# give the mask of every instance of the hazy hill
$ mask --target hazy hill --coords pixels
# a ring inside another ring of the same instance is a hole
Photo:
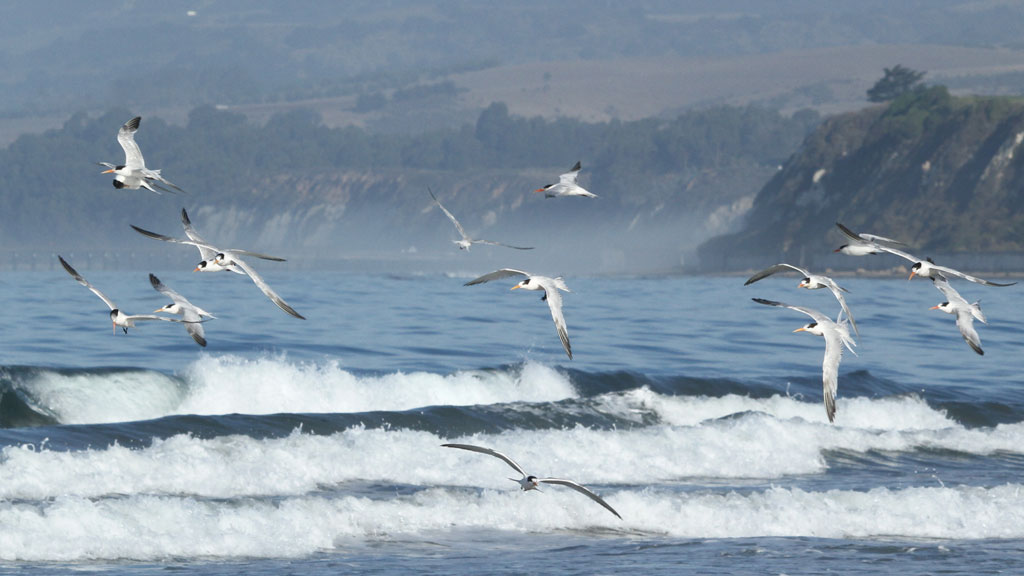
[[[889,267],[904,263],[890,257],[855,258],[831,254],[844,240],[833,224],[838,220],[855,230],[905,240],[916,255],[952,258],[978,270],[1018,267],[1017,259],[979,259],[973,256],[980,253],[1024,253],[1024,156],[1019,149],[1024,139],[1024,100],[1005,98],[952,98],[943,86],[937,86],[906,95],[894,102],[828,118],[758,194],[742,231],[707,241],[698,251],[705,270],[756,268],[784,261],[820,268]]]

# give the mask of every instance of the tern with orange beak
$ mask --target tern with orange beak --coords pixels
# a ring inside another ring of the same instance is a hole
[[[186,211],[182,208],[182,221],[188,240],[167,236],[146,230],[136,226],[130,225],[134,230],[145,236],[171,243],[194,246],[198,248],[203,259],[193,271],[208,272],[230,271],[247,275],[254,283],[270,300],[287,313],[299,319],[305,319],[281,298],[239,255],[250,256],[267,260],[278,261],[285,259],[240,249],[220,249],[204,241],[193,228]]]
[[[755,274],[746,281],[744,286],[751,284],[771,275],[780,272],[794,271],[804,275],[797,287],[813,290],[824,288],[828,288],[839,302],[855,333],[859,338],[859,333],[856,324],[844,297],[843,292],[849,292],[828,276],[813,274],[802,268],[786,263],[779,263]]]
[[[518,483],[523,491],[535,490],[540,491],[538,487],[539,483],[562,485],[573,489],[585,495],[599,504],[616,516],[621,519],[619,513],[594,492],[572,480],[553,478],[540,478],[526,473],[522,467],[511,458],[504,454],[492,449],[473,445],[449,443],[441,445],[445,447],[454,448],[490,455],[500,459],[506,463],[522,476],[522,479],[509,478]]]
[[[462,239],[453,241],[460,249],[468,251],[473,244],[482,244],[500,246],[521,250],[532,250],[532,247],[521,247],[488,240],[470,238],[460,223],[451,212],[444,207],[433,193],[428,186],[428,191],[436,204],[441,210],[451,221],[460,235]]]
[[[127,315],[108,297],[79,274],[62,256],[58,255],[59,260],[66,271],[77,281],[91,291],[103,301],[110,309],[109,315],[112,322],[112,328],[116,335],[116,327],[121,327],[126,335],[129,327],[135,327],[135,321],[150,320],[177,322],[181,323],[190,322],[187,320],[165,317],[154,315]]]
[[[857,234],[842,224],[837,222],[836,224],[844,234],[853,240],[869,246],[878,252],[890,253],[905,259],[913,263],[908,280],[915,276],[928,277],[934,279],[938,277],[953,276],[973,282],[989,286],[1007,287],[1017,283],[996,283],[967,274],[951,268],[935,264],[930,258],[922,259],[903,251],[890,247],[881,242],[868,240],[871,238],[880,239],[882,238],[868,234]]]
[[[754,302],[766,305],[786,308],[800,312],[811,317],[814,321],[794,331],[799,332],[803,331],[824,337],[825,343],[825,352],[823,362],[823,394],[826,413],[830,422],[834,422],[836,407],[835,400],[838,387],[838,369],[844,346],[856,355],[853,348],[856,344],[850,336],[842,311],[835,322],[824,314],[816,310],[753,297]]]
[[[576,196],[590,198],[597,198],[597,196],[581,187],[577,183],[578,176],[582,164],[578,161],[569,172],[560,175],[559,182],[546,185],[534,191],[537,192],[543,192],[546,198]]]
[[[516,276],[527,276],[520,283],[512,287],[511,291],[521,288],[528,290],[544,290],[544,295],[541,300],[547,302],[559,336],[565,351],[571,360],[573,356],[566,326],[562,311],[562,298],[559,290],[571,292],[561,277],[552,278],[544,276],[532,275],[523,271],[512,269],[501,269],[484,275],[464,284],[466,286],[470,286],[500,279]]]
[[[980,338],[973,325],[974,318],[986,324],[986,319],[978,302],[970,303],[959,294],[948,282],[945,278],[940,275],[932,278],[933,285],[946,296],[946,301],[929,309],[934,310],[939,310],[955,316],[957,326],[965,342],[979,355],[984,355]]]
[[[134,134],[138,130],[142,117],[134,117],[126,123],[119,129],[117,139],[125,154],[125,162],[121,165],[103,162],[98,163],[109,168],[103,174],[114,173],[113,187],[120,189],[126,188],[131,189],[143,188],[159,194],[163,192],[184,192],[181,188],[162,177],[159,169],[155,170],[146,168],[144,159],[139,147],[134,138]]]

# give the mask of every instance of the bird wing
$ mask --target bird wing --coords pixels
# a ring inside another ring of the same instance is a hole
[[[462,226],[452,213],[444,207],[428,187],[428,191],[438,206],[451,221],[454,225],[460,235],[464,240],[471,241]]]
[[[306,319],[297,312],[289,305],[275,292],[268,285],[256,272],[243,261],[237,257],[233,257],[231,261],[244,271],[262,292],[281,309],[293,316],[300,319]]]
[[[560,286],[555,279],[534,276],[533,279],[537,281],[543,288],[545,292],[545,299],[549,306],[550,310],[558,335],[569,358],[572,359],[572,353],[566,325],[562,311],[562,298],[558,288],[566,286],[563,281]]]
[[[154,274],[150,273],[149,279],[154,289],[168,297],[177,304],[184,310],[196,310],[198,309],[185,298],[175,291],[162,283]]]
[[[536,480],[539,482],[566,486],[575,490],[587,496],[604,507],[616,516],[621,519],[621,515],[599,496],[587,488],[571,480],[552,478],[544,478]]]
[[[471,243],[477,243],[482,244],[499,246],[506,247],[514,249],[523,250],[531,250],[535,248],[531,247],[523,247],[487,240],[478,239],[474,240],[470,240]]]
[[[838,386],[838,368],[842,356],[843,346],[842,338],[837,330],[825,330],[825,351],[823,361],[823,393],[825,409],[830,422],[834,422],[836,407],[835,402]]]
[[[868,245],[879,251],[887,252],[901,257],[907,260],[915,263],[921,261],[921,259],[900,250],[885,245],[884,243],[889,243],[903,245],[903,243],[883,237],[871,234],[859,234],[854,232],[839,222],[836,222],[837,227],[848,237],[858,243]]]
[[[1008,283],[996,283],[973,276],[948,267],[932,264],[931,268],[938,270],[943,273],[961,278],[973,282],[989,286],[1007,287],[1016,284],[1016,282]]]
[[[127,122],[119,129],[117,137],[118,142],[125,152],[125,167],[135,169],[143,169],[145,165],[143,157],[139,147],[134,139],[134,135],[138,128],[142,117],[135,117]]]
[[[843,289],[829,277],[821,276],[816,276],[819,280],[828,287],[840,304],[843,312],[846,316],[855,333],[859,337],[859,331],[843,294]]]
[[[124,315],[124,319],[129,321],[146,320],[152,320],[173,322],[180,323],[186,323],[187,321],[182,319],[156,315],[152,314],[143,314],[141,315]]]
[[[981,347],[981,342],[980,337],[974,327],[973,322],[973,317],[969,305],[968,308],[957,308],[955,316],[957,326],[965,342],[979,355],[983,355],[984,353]]]
[[[186,310],[183,316],[185,323],[186,330],[193,340],[202,347],[206,347],[207,343],[201,317],[193,311]]]
[[[812,309],[759,298],[752,298],[753,301],[761,304],[787,308],[800,312],[809,316],[819,323],[832,323],[831,319],[819,311]]]
[[[512,458],[502,453],[492,449],[473,445],[451,443],[442,444],[443,447],[456,448],[476,452],[493,456],[499,458],[505,462],[515,470],[525,477],[527,474]]]
[[[58,256],[59,260],[67,272],[81,284],[86,287],[95,294],[108,305],[109,309],[114,310],[118,308],[116,304],[98,289],[93,286],[72,267],[59,255]]]
[[[808,271],[793,265],[785,263],[779,263],[754,274],[744,284],[745,286],[751,284],[776,273],[787,271],[795,271],[801,273],[806,277],[811,275]]]
[[[580,161],[576,161],[578,162],[571,168],[569,172],[560,175],[559,179],[561,184],[571,184],[575,185],[577,182],[579,172],[581,168]]]
[[[515,276],[525,276],[530,277],[529,273],[523,271],[512,269],[502,269],[486,274],[464,284],[464,286],[470,286],[510,277]]]
[[[181,214],[182,223],[186,236],[191,240],[198,243],[196,246],[198,247],[201,255],[201,259],[208,261],[213,259],[216,255],[216,251],[203,246],[208,244],[193,227],[185,209],[183,207]]]
[[[249,251],[241,249],[221,249],[205,242],[192,239],[188,240],[171,237],[143,229],[134,225],[129,225],[139,233],[152,238],[172,243],[194,246],[198,248],[203,259],[209,261],[215,258],[216,254],[223,253],[239,254],[274,261],[287,261],[282,258]]]

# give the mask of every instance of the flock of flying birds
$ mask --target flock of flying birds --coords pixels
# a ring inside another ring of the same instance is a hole
[[[855,256],[874,254],[890,254],[898,256],[912,263],[909,279],[919,276],[928,278],[947,300],[932,307],[955,316],[957,326],[965,342],[979,355],[984,355],[979,336],[973,324],[974,319],[987,323],[978,302],[970,303],[951,286],[947,277],[953,277],[988,286],[1007,287],[1017,283],[996,283],[973,276],[948,267],[937,265],[930,258],[922,259],[897,248],[902,242],[876,235],[856,232],[837,222],[838,227],[851,242],[837,248],[834,252]],[[843,293],[847,291],[827,276],[813,274],[802,268],[786,263],[780,263],[754,274],[743,285],[748,285],[779,272],[796,271],[804,276],[797,287],[812,289],[828,288],[840,303],[840,311],[835,322],[822,312],[809,308],[758,298],[752,300],[761,304],[791,309],[811,317],[813,321],[794,331],[804,331],[825,338],[825,347],[823,366],[823,391],[825,410],[830,422],[834,422],[836,407],[835,402],[838,386],[838,368],[844,346],[855,354],[853,347],[856,343],[849,333],[848,325],[852,326],[856,335],[860,335]]]
[[[152,274],[148,276],[154,289],[171,299],[170,303],[149,314],[127,314],[111,299],[89,282],[59,254],[59,262],[71,276],[101,299],[108,306],[114,334],[119,326],[125,333],[139,321],[160,321],[182,323],[195,342],[201,346],[207,345],[203,323],[216,316],[191,303]],[[208,272],[228,271],[248,276],[263,293],[280,308],[295,318],[305,319],[280,297],[241,257],[250,257],[273,261],[285,261],[281,258],[237,248],[220,248],[204,240],[193,227],[186,210],[182,209],[181,218],[186,238],[171,237],[131,225],[140,234],[161,241],[195,247],[199,250],[201,259],[193,271]],[[160,175],[162,171],[147,168],[135,136],[142,117],[134,117],[118,130],[117,140],[125,153],[125,163],[120,165],[104,162],[98,163],[108,168],[103,174],[114,173],[113,186],[118,189],[145,189],[156,193],[185,191]],[[552,278],[507,268],[488,273],[465,284],[469,286],[511,277],[525,276],[513,289],[542,290],[555,324],[558,335],[569,358],[572,354],[559,291],[570,291],[561,277]],[[486,454],[501,459],[521,475],[520,479],[511,478],[523,491],[538,490],[541,483],[566,486],[586,495],[616,516],[622,518],[609,504],[591,490],[571,480],[556,478],[541,478],[527,474],[521,466],[505,454],[488,448],[465,444],[445,444],[442,446]],[[573,197],[597,198],[597,196],[579,186],[577,180],[581,166],[578,161],[569,172],[561,175],[558,182],[541,187],[534,192],[543,192],[546,198]],[[453,242],[462,250],[469,250],[473,244],[495,245],[521,250],[533,249],[487,240],[471,238],[453,214],[441,204],[429,188],[430,196],[455,227],[461,238]]]
[[[809,316],[813,321],[797,330],[824,337],[823,392],[825,409],[830,423],[835,419],[839,364],[844,346],[853,353],[856,343],[848,328],[859,338],[859,330],[844,296],[845,289],[829,277],[812,273],[792,264],[780,263],[756,273],[746,281],[748,285],[777,273],[796,272],[804,276],[797,287],[809,289],[829,288],[841,307],[835,321],[819,310],[758,298],[752,300],[761,304],[790,309]],[[978,302],[969,303],[950,284],[946,277],[954,277],[989,286],[1011,286],[981,279],[912,255],[898,248],[903,242],[871,234],[856,233],[838,222],[836,225],[851,241],[834,251],[848,255],[893,254],[912,263],[910,278],[917,276],[928,277],[947,300],[931,308],[954,315],[963,340],[979,355],[984,353],[972,320],[986,321]],[[219,248],[203,239],[194,229],[186,211],[182,208],[181,219],[187,239],[171,237],[131,225],[138,233],[154,239],[198,248],[201,259],[193,271],[212,272],[228,271],[248,276],[267,297],[285,312],[296,318],[304,319],[269,286],[242,257],[279,261],[285,259],[236,248]],[[148,276],[154,289],[173,301],[150,314],[127,315],[108,297],[84,278],[62,257],[58,256],[61,264],[74,279],[97,295],[109,307],[114,333],[119,326],[125,332],[138,321],[162,321],[182,323],[191,337],[201,346],[206,346],[203,323],[215,317],[165,285],[153,273]],[[142,119],[136,116],[120,128],[117,138],[125,153],[125,164],[99,163],[109,169],[102,173],[115,173],[113,184],[118,189],[145,189],[156,193],[185,191],[163,177],[159,171],[147,168],[134,136]],[[544,292],[542,300],[547,302],[560,340],[567,355],[572,360],[572,350],[562,309],[561,291],[571,292],[562,278],[537,275],[520,270],[503,268],[469,281],[465,285],[470,286],[513,277],[526,277],[511,288]],[[489,448],[465,444],[445,444],[441,446],[486,454],[500,459],[522,476],[516,481],[523,491],[537,490],[540,483],[566,486],[586,495],[619,518],[619,513],[593,491],[571,480],[555,478],[539,478],[529,474],[509,456]],[[579,186],[577,180],[581,166],[578,161],[570,171],[560,176],[559,181],[534,190],[547,198],[574,197],[594,198],[598,197]],[[453,241],[460,250],[469,250],[473,244],[495,245],[520,250],[533,249],[469,236],[459,221],[428,188],[429,195],[454,226],[460,237]]]

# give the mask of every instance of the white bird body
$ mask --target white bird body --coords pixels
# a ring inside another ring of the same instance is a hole
[[[554,278],[530,274],[523,271],[512,269],[502,269],[483,275],[463,285],[469,286],[514,276],[527,276],[520,283],[512,287],[511,291],[521,288],[528,290],[544,290],[543,300],[547,302],[560,339],[564,349],[570,359],[573,358],[566,325],[562,311],[562,298],[559,291],[571,292],[561,277]]]
[[[852,239],[866,244],[874,249],[879,253],[884,252],[898,256],[912,263],[909,279],[915,276],[928,277],[933,279],[946,276],[953,276],[973,282],[989,286],[1007,287],[1017,283],[996,283],[970,275],[948,267],[938,265],[928,259],[922,259],[901,250],[888,246],[880,241],[895,242],[884,238],[868,234],[857,234],[837,221],[837,225],[843,233]]]
[[[932,311],[937,309],[955,316],[956,324],[965,342],[979,355],[984,355],[980,338],[973,324],[974,318],[986,324],[986,319],[978,302],[970,303],[965,299],[941,276],[932,277],[933,285],[944,294],[947,300],[941,304],[931,307]]]
[[[794,271],[804,275],[798,287],[812,290],[826,288],[830,290],[840,304],[855,333],[859,338],[859,332],[852,314],[847,304],[843,292],[849,292],[828,276],[812,274],[805,269],[786,263],[779,263],[755,274],[748,279],[744,285],[748,285],[778,272]]]
[[[108,297],[79,274],[63,257],[58,255],[59,260],[64,268],[74,279],[87,288],[97,296],[107,305],[110,310],[109,316],[112,322],[112,328],[116,335],[116,327],[121,327],[124,333],[127,334],[128,328],[135,327],[137,321],[148,321],[152,320],[159,321],[186,322],[186,320],[164,317],[151,314],[147,315],[130,315],[126,314]]]
[[[826,413],[830,422],[834,422],[836,409],[835,400],[838,388],[838,369],[844,346],[856,355],[853,348],[856,344],[850,336],[841,312],[837,322],[832,321],[829,317],[816,310],[753,297],[754,302],[762,304],[791,309],[810,316],[814,321],[794,331],[798,332],[803,331],[824,337],[825,343],[825,352],[822,365],[823,371],[823,395]]]
[[[453,243],[457,245],[460,250],[469,250],[473,244],[481,244],[501,246],[521,250],[532,250],[532,247],[521,247],[488,240],[470,238],[460,223],[451,212],[444,207],[428,187],[428,191],[437,205],[453,224],[461,237],[459,240],[453,240]]]
[[[134,117],[119,128],[117,139],[125,154],[125,162],[121,165],[103,162],[98,163],[109,168],[102,174],[115,173],[113,184],[118,189],[126,188],[135,189],[144,188],[155,193],[181,191],[183,190],[161,176],[161,170],[147,169],[140,149],[134,138],[134,134],[138,130],[142,117]]]
[[[230,271],[247,275],[254,283],[270,300],[287,313],[299,319],[305,319],[281,298],[239,255],[244,255],[274,261],[284,261],[283,258],[276,257],[240,249],[220,249],[202,240],[193,228],[185,210],[182,208],[182,220],[188,240],[171,237],[149,231],[133,225],[130,226],[139,233],[152,238],[172,243],[194,246],[198,248],[203,259],[193,271],[207,272]]]
[[[537,192],[543,192],[546,198],[576,196],[590,198],[597,198],[596,195],[579,186],[577,183],[579,171],[582,169],[579,160],[569,172],[560,175],[559,182],[546,185],[534,191]]]
[[[163,312],[182,316],[187,331],[196,343],[203,347],[207,345],[204,329],[202,325],[203,318],[215,319],[215,316],[193,304],[174,290],[164,285],[156,276],[151,273],[149,279],[154,289],[172,299],[172,303],[155,310],[154,313]]]
[[[556,484],[571,488],[587,496],[621,519],[619,513],[595,493],[587,488],[571,480],[556,478],[540,478],[527,474],[523,468],[510,457],[502,453],[492,449],[473,445],[448,443],[441,446],[445,447],[454,448],[476,452],[493,456],[502,460],[523,476],[519,479],[513,478],[508,479],[518,482],[522,491],[539,490],[539,483]]]

